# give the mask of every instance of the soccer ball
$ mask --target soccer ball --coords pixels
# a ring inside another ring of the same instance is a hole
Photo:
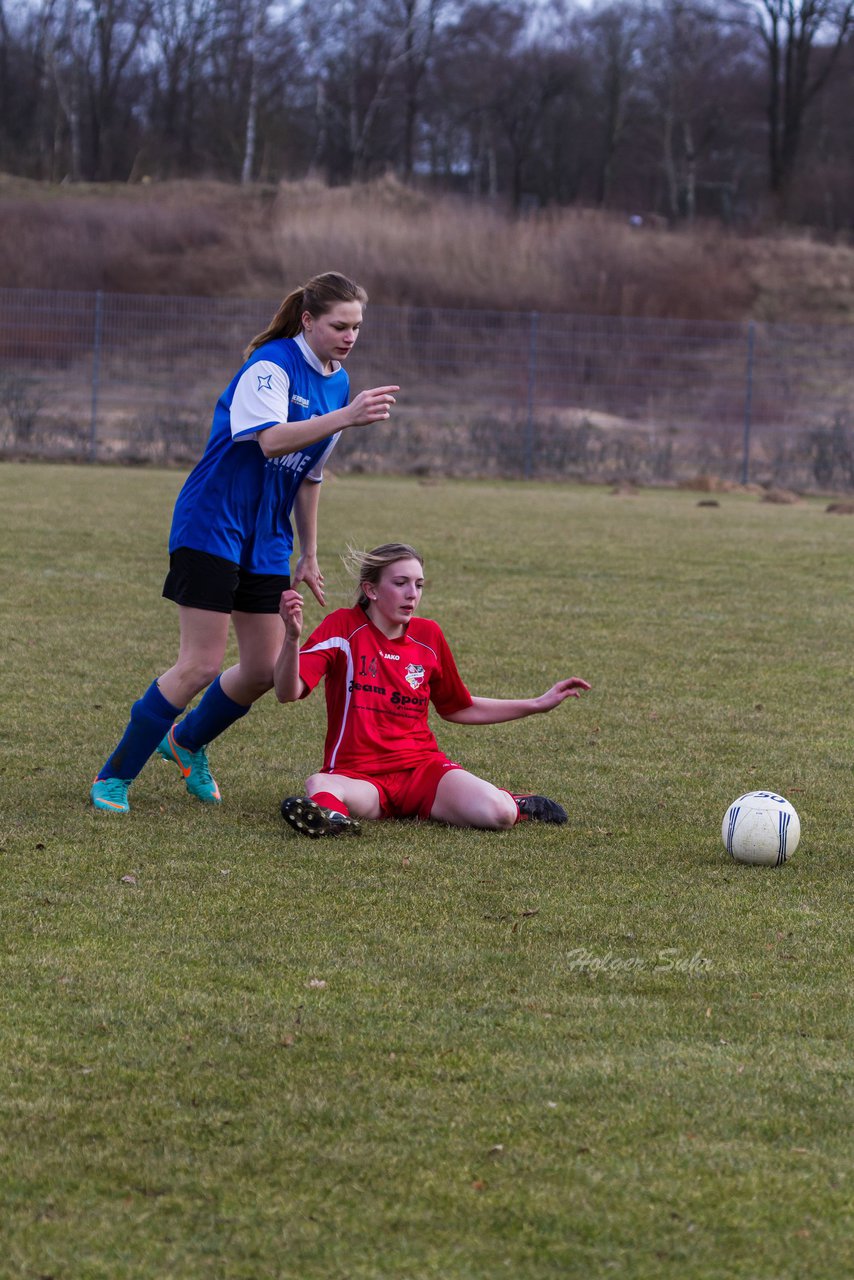
[[[794,808],[784,797],[768,791],[753,791],[741,796],[730,805],[724,817],[722,827],[722,839],[728,851],[736,861],[753,865],[780,866],[795,852],[800,838],[800,820]]]

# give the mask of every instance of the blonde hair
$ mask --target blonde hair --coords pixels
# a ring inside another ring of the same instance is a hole
[[[365,609],[371,602],[361,587],[364,582],[377,586],[386,567],[400,560],[407,559],[415,559],[424,567],[423,557],[410,545],[401,543],[387,543],[375,548],[370,551],[361,551],[352,547],[348,547],[347,553],[343,559],[348,572],[357,582],[356,603]]]
[[[244,352],[244,359],[248,359],[256,349],[265,343],[278,338],[294,338],[302,331],[302,317],[305,312],[316,318],[329,312],[338,302],[358,302],[364,306],[369,299],[366,290],[347,277],[337,272],[327,272],[315,276],[304,285],[290,292],[284,299],[267,328],[253,338]]]

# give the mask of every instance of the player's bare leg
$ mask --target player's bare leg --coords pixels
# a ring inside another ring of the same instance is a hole
[[[220,670],[228,639],[229,615],[179,605],[180,634],[179,653],[174,665],[158,678],[158,686],[164,697],[177,707],[183,708],[203,689],[215,679]]]
[[[518,821],[519,813],[516,803],[510,795],[487,781],[460,768],[444,773],[439,783],[430,818],[456,826],[498,830],[511,828]]]
[[[316,773],[306,780],[306,794],[312,798],[321,792],[335,797],[356,817],[371,820],[378,820],[381,816],[381,809],[379,791],[372,784],[362,779],[355,779],[335,774]]]
[[[273,668],[281,647],[284,630],[282,620],[278,614],[251,614],[236,610],[231,614],[238,645],[238,663],[226,670],[221,677],[221,688],[232,700],[244,706],[250,705],[273,687]]]

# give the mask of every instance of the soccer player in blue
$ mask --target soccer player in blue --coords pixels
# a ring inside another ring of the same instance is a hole
[[[269,326],[249,344],[243,365],[217,403],[206,451],[185,482],[175,506],[169,543],[170,567],[162,593],[179,606],[180,640],[177,661],[133,704],[126,731],[94,780],[89,797],[98,811],[128,813],[128,788],[154,751],[178,765],[189,793],[206,803],[219,803],[221,796],[207,761],[206,747],[273,686],[273,669],[284,635],[278,607],[283,589],[289,588],[294,519],[300,552],[292,582],[305,582],[322,606],[325,602],[323,579],[317,560],[317,515],[322,469],[342,430],[388,420],[398,386],[385,386],[363,391],[349,402],[349,379],[342,366],[358,336],[367,295],[360,286],[336,272],[320,274],[285,298]],[[231,620],[238,644],[238,662],[220,674]],[[207,689],[198,706],[176,724],[187,705],[203,689]]]

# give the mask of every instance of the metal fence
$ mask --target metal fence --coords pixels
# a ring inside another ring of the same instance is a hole
[[[817,490],[854,489],[854,328],[738,324],[378,306],[371,303],[358,345],[348,365],[353,388],[394,382],[401,385],[398,408],[389,424],[344,433],[332,464],[339,469],[446,475],[681,482],[706,474],[728,481]],[[189,465],[199,456],[207,436],[214,402],[239,366],[246,342],[266,325],[279,302],[0,289],[0,454],[14,456]]]

